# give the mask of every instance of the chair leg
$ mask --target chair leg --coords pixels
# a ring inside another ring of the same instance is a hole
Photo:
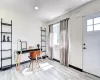
[[[37,63],[40,69],[40,66],[38,61],[37,59]]]
[[[34,61],[32,59],[32,71],[33,69],[33,63]]]
[[[32,60],[31,62],[30,60],[29,68],[30,68]]]

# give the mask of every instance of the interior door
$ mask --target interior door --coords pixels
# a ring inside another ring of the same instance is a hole
[[[98,13],[94,13],[83,17],[83,70],[87,72],[95,75],[100,76],[100,12],[96,12]]]
[[[60,23],[56,23],[58,24],[54,24],[53,27],[53,56],[52,54],[53,59],[59,60],[60,62],[60,47],[59,43],[60,35]]]

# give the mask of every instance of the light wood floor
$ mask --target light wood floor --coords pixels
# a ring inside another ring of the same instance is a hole
[[[43,64],[42,67],[38,69],[34,69],[36,70],[32,72],[32,74],[27,75],[23,75],[20,71],[16,71],[15,67],[11,69],[6,71],[2,71],[2,73],[0,70],[0,80],[100,80],[100,78],[98,78],[94,76],[90,75],[86,73],[80,72],[71,68],[64,66],[59,64],[58,62],[46,59],[40,64],[42,64],[48,63],[50,65],[46,66],[46,65],[43,67]],[[21,66],[22,71],[23,69],[28,67],[29,63],[27,63],[22,65]]]

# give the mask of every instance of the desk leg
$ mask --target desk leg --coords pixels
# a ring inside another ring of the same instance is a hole
[[[16,66],[16,70],[19,71],[20,70],[20,66],[21,54],[19,54],[17,55]]]

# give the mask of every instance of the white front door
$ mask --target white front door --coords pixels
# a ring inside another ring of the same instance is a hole
[[[87,72],[95,75],[100,76],[100,12],[96,12],[98,13],[94,13],[83,17],[83,70]]]

